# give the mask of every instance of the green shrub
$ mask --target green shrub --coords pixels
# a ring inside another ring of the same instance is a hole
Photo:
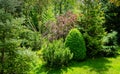
[[[106,26],[106,31],[110,33],[112,30],[113,32],[113,30],[118,32],[117,35],[117,41],[119,45],[120,43],[120,28],[119,24],[120,18],[119,19],[120,15],[120,6],[116,6],[116,4],[120,4],[119,2],[120,0],[117,2],[116,0],[114,5],[114,0],[105,0],[107,1],[102,1],[105,14],[105,20],[106,20],[104,24],[105,28]],[[113,3],[109,2],[112,1],[113,1]]]
[[[6,58],[5,67],[4,65],[5,73],[8,74],[6,73],[11,74],[31,74],[32,71],[33,72],[33,71],[38,64],[39,62],[39,58],[35,52],[28,49],[26,50],[25,48],[24,50],[22,49],[17,51],[16,52],[16,56],[15,56],[12,58]],[[6,57],[8,57],[7,55]],[[33,74],[35,73],[32,73]]]
[[[116,38],[117,32],[113,31],[114,32],[108,33],[105,37],[104,36],[102,40],[104,44],[103,46],[103,50],[101,52],[102,55],[105,56],[112,56],[116,54],[117,52],[117,46],[118,48],[117,41],[117,36]]]
[[[1,57],[0,64],[0,74],[28,74],[26,73],[31,74],[30,71],[31,71],[35,68],[33,67],[38,63],[36,62],[38,59],[34,52],[28,50],[28,49],[26,50],[20,47],[21,41],[23,39],[18,39],[20,38],[19,35],[22,31],[23,30],[23,26],[20,24],[23,24],[24,20],[24,18],[18,18],[14,19],[12,17],[10,22],[10,20],[6,20],[6,22],[4,21],[5,22],[0,22],[0,29],[1,27],[0,32],[0,59]],[[33,72],[32,74],[34,74]]]
[[[20,35],[21,40],[22,38],[21,47],[31,48],[33,50],[37,50],[41,49],[42,42],[41,37],[41,35],[37,32],[32,31],[28,29],[23,29],[21,34]]]
[[[84,40],[82,34],[78,31],[80,30],[74,29],[72,29],[67,36],[65,42],[65,46],[70,48],[71,52],[73,52],[74,56],[73,55],[73,59],[78,60],[83,60],[86,56],[86,49]]]
[[[63,42],[61,41],[63,40],[55,40],[57,41],[53,41],[53,43],[49,43],[44,45],[42,49],[42,54],[43,58],[47,65],[47,66],[52,67],[60,67],[64,65],[67,65],[70,60],[71,60],[73,55],[68,48],[65,47]]]

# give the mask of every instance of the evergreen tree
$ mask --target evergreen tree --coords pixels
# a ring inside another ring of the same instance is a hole
[[[15,61],[16,54],[16,50],[19,49],[20,43],[18,35],[19,37],[20,27],[21,23],[22,25],[22,20],[20,19],[12,19],[11,17],[11,20],[6,20],[6,22],[5,23],[1,22],[0,23],[0,29],[1,27],[0,32],[0,51],[1,55],[0,58],[1,56],[1,61],[0,62],[2,66],[1,67],[1,74],[4,74],[6,70],[9,74],[9,72],[11,70],[7,69],[7,68],[11,66],[12,66],[13,62],[14,59]],[[10,73],[12,73],[11,71]]]
[[[10,60],[14,60],[15,56],[16,56],[15,51],[16,49],[20,49],[18,47],[20,43],[18,40],[19,37],[18,37],[20,29],[20,25],[23,23],[23,19],[19,19],[18,17],[18,19],[14,19],[12,13],[14,13],[16,10],[16,8],[19,4],[20,3],[16,0],[11,0],[13,1],[9,0],[0,0],[0,60],[1,58],[0,63],[1,64],[0,71],[1,71],[0,74],[3,74],[7,71],[9,73],[7,70],[9,70],[6,68],[10,67],[13,62]]]
[[[82,11],[81,16],[82,14],[79,25],[81,26],[79,27],[82,27],[84,32],[84,36],[86,43],[87,51],[87,55],[90,57],[92,57],[96,55],[101,51],[103,43],[102,45],[102,39],[105,34],[105,29],[103,28],[103,24],[105,19],[104,17],[104,13],[101,8],[101,3],[97,0],[85,0],[83,1],[82,2],[81,7]]]

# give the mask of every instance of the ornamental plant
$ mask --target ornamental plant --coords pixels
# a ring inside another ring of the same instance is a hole
[[[83,60],[86,56],[86,51],[85,42],[82,35],[79,31],[78,29],[71,29],[71,30],[67,36],[65,40],[65,46],[70,48],[71,52],[74,54],[73,57],[74,60]]]
[[[52,67],[54,68],[55,66],[55,68],[58,67],[66,66],[72,58],[73,56],[73,55],[69,49],[70,48],[66,48],[63,42],[63,40],[54,40],[52,43],[48,42],[48,44],[45,43],[42,48],[42,53],[43,59],[46,63],[47,66]]]

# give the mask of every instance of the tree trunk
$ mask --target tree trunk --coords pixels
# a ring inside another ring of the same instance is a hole
[[[1,52],[1,64],[2,68],[0,74],[4,74],[4,61],[5,53],[5,49],[6,48],[2,47]],[[5,43],[5,33],[3,33],[3,37],[2,38],[4,39],[1,40],[4,45]]]
[[[59,5],[59,12],[60,10],[59,14],[62,14],[62,0]]]
[[[0,74],[4,74],[4,47],[1,52],[2,56],[1,54],[1,63],[2,67],[1,72]]]

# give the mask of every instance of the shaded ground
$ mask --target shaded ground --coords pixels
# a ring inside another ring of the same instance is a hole
[[[55,69],[47,68],[44,66],[40,66],[42,67],[38,69],[40,70],[36,73],[39,74],[120,74],[120,56],[116,56],[118,57],[106,58],[101,58],[89,59],[85,61],[81,62],[74,62],[74,61],[70,63],[71,64],[67,67],[64,67],[60,69]]]

